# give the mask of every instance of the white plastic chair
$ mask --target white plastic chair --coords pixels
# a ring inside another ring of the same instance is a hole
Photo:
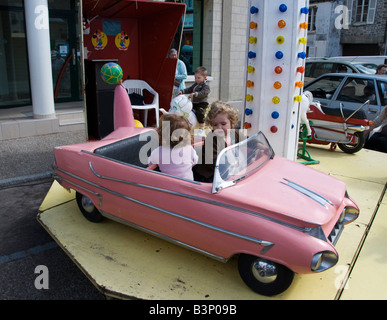
[[[132,109],[145,110],[144,121],[144,126],[147,127],[148,111],[150,109],[155,109],[156,117],[156,126],[159,127],[159,96],[157,92],[146,82],[142,80],[123,80],[123,85],[128,94],[128,95],[134,93],[144,96],[143,91],[144,89],[150,92],[154,96],[152,103],[148,104],[140,105],[132,105]]]

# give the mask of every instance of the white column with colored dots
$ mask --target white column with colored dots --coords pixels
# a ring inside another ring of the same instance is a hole
[[[277,155],[296,161],[300,120],[299,119],[299,109],[303,85],[305,65],[309,4],[309,0],[251,0],[249,4],[249,18],[246,65],[245,104],[243,127],[248,130],[249,137],[260,130],[265,134]]]

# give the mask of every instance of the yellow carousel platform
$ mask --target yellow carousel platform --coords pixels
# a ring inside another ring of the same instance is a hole
[[[360,207],[360,217],[353,223],[346,226],[336,246],[340,255],[338,264],[329,270],[318,274],[296,275],[292,284],[286,292],[274,297],[264,297],[253,292],[242,282],[237,269],[237,260],[234,259],[224,264],[121,224],[107,220],[97,224],[87,221],[80,212],[75,201],[75,194],[62,188],[58,183],[54,182],[39,210],[38,220],[42,225],[96,287],[107,296],[126,299],[175,300],[280,300],[290,299],[297,300],[317,299],[322,300],[387,299],[387,292],[384,288],[387,284],[387,208],[386,184],[387,180],[387,154],[380,153],[364,149],[354,155],[346,154],[339,150],[330,151],[328,147],[316,147],[308,146],[308,150],[313,158],[320,161],[314,168],[343,180],[347,185],[348,191]]]

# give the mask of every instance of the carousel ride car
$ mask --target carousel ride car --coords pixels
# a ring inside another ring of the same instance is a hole
[[[98,222],[105,218],[112,219],[226,263],[236,255],[240,275],[244,282],[257,293],[270,296],[284,292],[291,284],[295,273],[318,273],[333,267],[338,261],[339,254],[335,247],[345,224],[352,222],[358,217],[359,209],[347,192],[345,183],[333,177],[295,162],[276,156],[264,135],[260,132],[239,143],[223,149],[217,157],[213,183],[206,183],[183,179],[162,173],[154,166],[148,166],[147,159],[152,149],[158,147],[158,138],[153,128],[120,127],[101,140],[66,146],[56,147],[54,151],[55,157],[53,164],[57,180],[64,188],[76,190],[76,200],[83,215],[92,222]]]

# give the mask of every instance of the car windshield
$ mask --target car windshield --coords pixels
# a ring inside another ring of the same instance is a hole
[[[273,158],[274,154],[273,150],[262,132],[258,132],[249,138],[238,143],[230,146],[222,150],[217,157],[212,192],[215,193],[222,189],[233,185],[238,181],[246,177],[259,169],[265,165],[269,159]]]
[[[332,99],[333,96],[335,92],[339,86],[344,77],[342,76],[328,76],[321,78],[312,83],[309,83],[306,87],[305,85],[305,90],[306,90],[310,91],[313,95],[314,98],[319,99]]]
[[[377,66],[372,64],[355,64],[356,68],[361,72],[359,73],[370,74],[375,74]]]

